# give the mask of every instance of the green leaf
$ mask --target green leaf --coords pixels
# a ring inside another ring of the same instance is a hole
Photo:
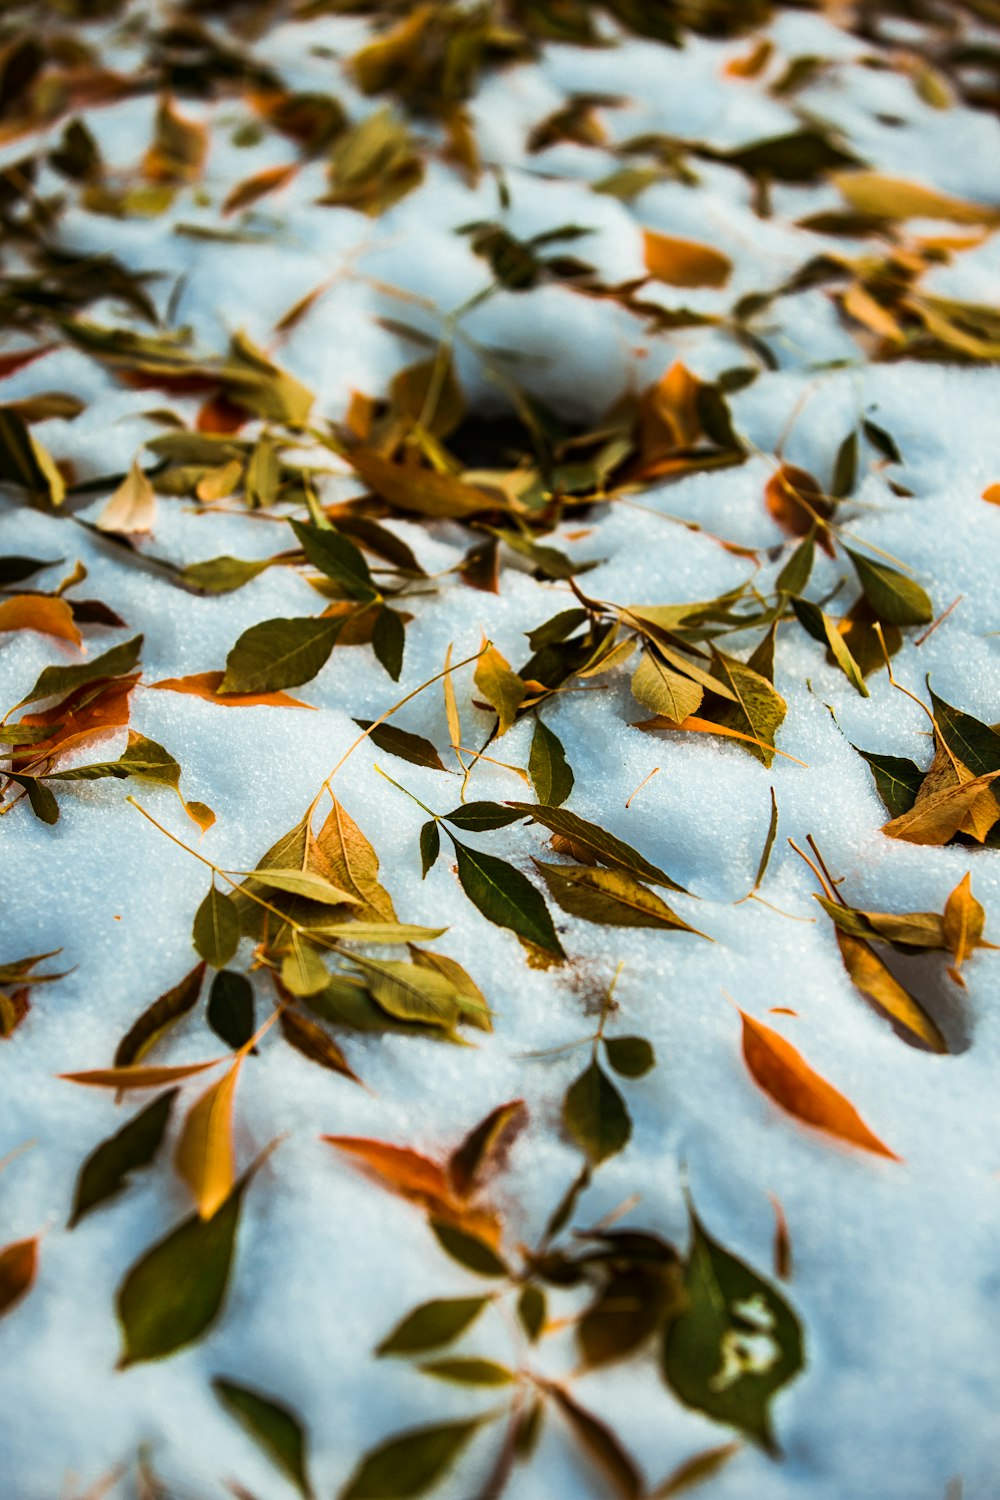
[[[104,678],[120,676],[130,672],[137,664],[143,640],[141,634],[114,647],[90,661],[71,666],[50,666],[43,669],[30,693],[15,706],[20,707],[52,696],[65,694],[80,687]]]
[[[682,919],[657,895],[631,876],[620,871],[595,868],[590,866],[561,865],[532,860],[542,875],[554,900],[565,911],[584,920],[600,924],[622,927],[674,928],[692,932],[696,931]]]
[[[547,1313],[547,1303],[544,1291],[535,1285],[529,1284],[522,1289],[517,1302],[517,1315],[523,1329],[530,1342],[536,1342],[545,1324]]]
[[[621,1095],[595,1059],[566,1092],[563,1103],[563,1121],[569,1133],[595,1167],[624,1148],[632,1134],[631,1120]]]
[[[925,774],[912,759],[868,752],[851,745],[866,761],[872,770],[878,793],[886,809],[893,818],[910,811],[913,806]]]
[[[547,646],[564,641],[590,619],[587,610],[573,608],[558,613],[545,623],[526,634],[533,651],[537,652]]]
[[[529,754],[528,770],[535,793],[540,803],[552,806],[559,806],[566,801],[574,785],[574,774],[567,760],[562,742],[541,718],[537,716]]]
[[[857,470],[858,446],[857,430],[852,430],[843,440],[838,450],[834,464],[830,493],[833,498],[840,499],[850,494],[855,487]]]
[[[59,818],[59,809],[54,794],[40,781],[32,777],[23,776],[7,771],[6,775],[25,790],[31,810],[38,819],[49,825],[55,824]]]
[[[712,647],[714,671],[735,697],[737,702],[712,715],[714,722],[755,737],[759,744],[743,743],[743,748],[769,767],[774,759],[774,737],[786,714],[785,701],[767,678],[747,664],[724,654]]]
[[[653,649],[646,649],[631,679],[631,690],[636,700],[653,714],[660,715],[678,723],[697,711],[703,699],[704,691],[698,683],[668,667]]]
[[[242,1196],[255,1168],[251,1168],[239,1181],[227,1199],[210,1219],[202,1219],[197,1211],[143,1255],[124,1277],[116,1295],[116,1306],[124,1343],[119,1369],[139,1362],[168,1356],[203,1336],[218,1314],[224,1301],[234,1252]]]
[[[902,626],[929,623],[933,618],[933,605],[925,590],[913,580],[897,570],[875,562],[850,549],[845,549],[853,564],[860,584],[877,618],[884,623]]]
[[[481,913],[495,925],[508,929],[547,952],[564,960],[565,954],[554,929],[551,918],[542,896],[520,871],[505,861],[466,846],[453,839],[457,859],[459,880],[466,894]]]
[[[475,1320],[491,1300],[487,1296],[451,1299],[437,1299],[422,1304],[409,1313],[379,1345],[375,1351],[378,1356],[417,1354],[445,1346],[461,1335]]]
[[[302,684],[315,677],[329,659],[342,625],[341,619],[320,617],[273,618],[252,626],[241,635],[228,654],[225,673],[218,691],[224,693],[270,692]]]
[[[869,419],[865,419],[862,424],[863,430],[867,439],[885,458],[894,463],[903,463],[903,457],[895,441],[887,431]]]
[[[291,1410],[249,1388],[221,1377],[212,1379],[212,1387],[220,1401],[243,1426],[271,1460],[306,1500],[310,1500],[312,1490],[307,1477],[306,1460],[306,1441],[301,1422]]]
[[[424,1494],[439,1482],[482,1423],[483,1417],[469,1420],[422,1427],[408,1431],[383,1443],[364,1458],[352,1478],[341,1492],[339,1500],[407,1500]]]
[[[237,590],[258,576],[272,565],[274,559],[248,560],[225,555],[184,566],[180,575],[182,582],[209,594],[224,594]]]
[[[235,953],[242,934],[241,920],[238,909],[232,899],[213,885],[197,910],[193,926],[193,944],[200,956],[216,969],[223,969]]]
[[[443,815],[448,822],[464,831],[480,833],[504,827],[521,820],[522,814],[504,805],[489,801],[475,801],[461,805],[448,814]]]
[[[807,584],[812,570],[815,554],[815,543],[811,534],[798,545],[787,562],[777,576],[775,583],[776,590],[789,595],[801,595]]]
[[[237,1050],[245,1045],[253,1035],[255,1028],[255,1011],[253,987],[245,976],[227,969],[222,969],[214,976],[207,1008],[207,1020],[213,1032],[231,1048]]]
[[[99,1144],[83,1163],[77,1180],[71,1214],[67,1227],[72,1230],[79,1221],[100,1204],[114,1198],[126,1188],[129,1174],[150,1164],[155,1156],[163,1137],[178,1089],[174,1088],[159,1095],[112,1136]]]
[[[509,806],[517,808],[522,814],[545,826],[553,833],[568,840],[579,849],[585,850],[605,866],[678,892],[686,893],[684,889],[663,871],[647,860],[627,843],[567,809],[550,805],[510,802]]]
[[[114,1056],[114,1067],[130,1066],[142,1060],[161,1037],[195,1006],[199,997],[206,966],[204,961],[197,964],[180,982],[154,1001],[139,1017],[120,1042]]]
[[[603,1038],[607,1059],[613,1070],[621,1076],[632,1078],[641,1077],[655,1066],[655,1054],[652,1045],[644,1038],[636,1036],[628,1036],[610,1039]]]
[[[433,1233],[446,1253],[469,1271],[485,1277],[504,1277],[510,1274],[510,1269],[488,1243],[449,1221],[432,1217],[429,1222]]]
[[[372,645],[376,657],[393,681],[398,681],[402,668],[405,645],[405,632],[402,618],[399,613],[386,605],[380,610],[375,622],[372,634]]]
[[[362,602],[369,602],[379,597],[366,561],[357,546],[332,527],[320,527],[291,520],[290,524],[308,560],[323,573],[339,584],[349,598]]]
[[[262,866],[251,873],[255,884],[305,898],[325,906],[359,905],[357,898],[333,884],[324,876],[311,870]]]
[[[64,559],[43,560],[19,555],[0,556],[0,587],[8,587],[21,582],[37,572],[49,567],[55,566],[64,561]]]
[[[662,1366],[667,1383],[682,1402],[743,1432],[772,1452],[776,1451],[769,1411],[771,1398],[799,1372],[804,1362],[801,1329],[793,1310],[775,1288],[710,1238],[692,1210],[692,1240],[683,1275],[687,1306],[666,1328]]]
[[[834,622],[815,603],[799,598],[792,598],[792,604],[797,617],[809,634],[826,645],[837,665],[860,695],[864,697],[870,697],[861,669],[852,654],[843,635],[839,632]]]
[[[458,1021],[459,1011],[458,997],[452,981],[437,971],[409,962],[371,959],[352,955],[351,962],[357,965],[365,975],[371,995],[382,1009],[395,1018],[449,1029]]]
[[[354,722],[363,730],[370,730],[368,737],[377,748],[415,765],[443,771],[445,768],[435,747],[428,739],[387,723],[372,729],[373,721],[355,718]]]
[[[422,873],[423,879],[436,862],[440,852],[440,834],[437,822],[431,818],[421,826],[419,839]]]
[[[487,1359],[471,1357],[453,1357],[420,1363],[419,1368],[422,1373],[454,1383],[482,1387],[495,1387],[511,1384],[516,1378],[514,1372],[506,1366]]]
[[[16,485],[47,501],[52,506],[59,506],[66,497],[65,483],[50,454],[32,434],[29,426],[14,408],[0,406],[0,480]]]
[[[940,735],[946,746],[960,763],[976,776],[985,775],[1000,768],[1000,735],[995,729],[943,700],[931,688],[930,693],[935,718]]]

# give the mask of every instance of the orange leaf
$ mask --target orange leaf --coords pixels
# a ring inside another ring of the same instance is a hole
[[[987,487],[984,491],[981,498],[989,503],[996,505],[1000,505],[1000,483],[994,483]]]
[[[197,415],[196,427],[199,432],[214,434],[231,434],[237,432],[249,418],[247,412],[233,403],[223,394],[219,393],[207,399],[202,405]]]
[[[224,677],[224,671],[213,671],[176,678],[171,678],[147,685],[151,688],[192,695],[223,706],[255,706],[262,705],[289,708],[293,707],[313,710],[314,706],[296,699],[282,691],[266,693],[231,693],[220,696],[218,689]]]
[[[298,170],[298,163],[293,163],[267,168],[236,184],[223,202],[223,213],[227,215],[249,206],[268,194],[283,186],[294,177]]]
[[[400,1147],[366,1138],[328,1135],[320,1138],[356,1159],[357,1164],[373,1173],[385,1187],[415,1201],[426,1202],[450,1201],[452,1194],[446,1173],[437,1163],[410,1148]]]
[[[168,97],[163,97],[159,105],[156,117],[154,141],[145,154],[142,165],[143,175],[151,181],[166,183],[191,182],[200,176],[208,147],[208,132],[204,126],[178,113]]]
[[[29,1291],[34,1281],[37,1269],[37,1236],[7,1245],[0,1252],[0,1314],[5,1313]]]
[[[793,465],[781,464],[765,485],[765,501],[769,514],[786,533],[796,536],[806,536],[816,527],[819,544],[832,556],[833,550],[829,532],[822,522],[832,514],[833,507],[825,495],[818,480],[807,471]]]
[[[191,1108],[185,1120],[174,1157],[175,1166],[195,1197],[200,1218],[211,1219],[229,1197],[235,1181],[235,1154],[233,1142],[233,1109],[236,1086],[244,1054],[240,1054],[224,1075],[213,1083]]]
[[[347,454],[346,458],[367,488],[399,509],[438,518],[462,518],[486,511],[505,508],[505,502],[499,494],[490,494],[450,474],[437,472],[423,467],[392,462],[373,450],[355,449]]]
[[[53,725],[53,730],[48,738],[15,752],[13,766],[14,770],[63,753],[84,740],[127,724],[129,720],[129,696],[140,675],[136,673],[127,677],[107,679],[104,684],[86,684],[49,709],[23,716],[17,723],[26,726]]]
[[[670,285],[687,288],[724,286],[732,272],[732,263],[725,254],[706,244],[649,230],[644,230],[644,262],[649,273],[658,280]]]
[[[70,605],[63,599],[33,594],[22,594],[13,596],[0,602],[0,632],[30,629],[69,641],[82,648],[82,637],[75,623]]]
[[[222,1058],[217,1058],[206,1062],[184,1065],[171,1065],[155,1066],[133,1065],[59,1074],[60,1079],[92,1087],[108,1087],[127,1090],[152,1088],[184,1080],[218,1065]]]
[[[861,1148],[898,1161],[902,1160],[873,1134],[848,1100],[810,1067],[794,1047],[776,1032],[740,1011],[743,1024],[743,1053],[748,1068],[756,1083],[780,1107],[803,1122]]]

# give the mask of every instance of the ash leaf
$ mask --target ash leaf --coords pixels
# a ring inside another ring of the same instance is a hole
[[[213,595],[230,593],[244,586],[273,565],[273,559],[249,560],[223,555],[185,566],[180,575],[182,581],[189,586]]]
[[[443,771],[445,768],[434,745],[426,738],[387,723],[372,728],[374,721],[355,718],[354,722],[362,729],[370,732],[368,737],[377,748],[415,765]]]
[[[667,1326],[663,1352],[663,1374],[672,1391],[686,1405],[740,1430],[773,1454],[777,1450],[770,1418],[770,1401],[804,1366],[801,1326],[790,1306],[772,1285],[710,1238],[692,1208],[692,1239],[683,1274],[687,1305]]]
[[[574,774],[568,762],[563,745],[559,737],[537,716],[529,753],[528,770],[535,793],[540,803],[556,807],[561,806],[569,797],[574,785]]]
[[[436,821],[432,819],[424,823],[421,828],[419,837],[422,877],[424,879],[438,859],[441,846],[439,829]]]
[[[314,678],[328,660],[342,626],[341,619],[321,617],[273,618],[251,626],[239,637],[227,656],[225,674],[219,688],[220,694],[269,692],[301,684]]]
[[[67,1227],[72,1230],[88,1213],[101,1204],[117,1196],[127,1187],[129,1174],[152,1163],[161,1142],[179,1089],[175,1087],[158,1096],[113,1135],[99,1144],[83,1163],[77,1180],[71,1214]]]
[[[552,897],[563,910],[586,921],[618,927],[641,927],[695,931],[658,896],[633,877],[617,870],[608,870],[584,866],[554,864],[532,859],[542,875]]]
[[[930,623],[933,618],[933,605],[925,590],[913,580],[902,573],[883,564],[877,563],[850,549],[846,548],[862,588],[877,618],[885,624],[904,626]]]
[[[604,1047],[608,1062],[615,1072],[624,1077],[635,1078],[643,1076],[655,1066],[655,1055],[652,1045],[644,1038],[637,1036],[627,1036],[616,1038],[603,1038]]]
[[[521,819],[522,814],[504,805],[489,801],[475,801],[461,805],[448,814],[443,815],[446,821],[464,831],[480,833],[507,826]]]
[[[513,866],[494,856],[485,854],[453,839],[457,859],[459,880],[466,894],[481,913],[495,925],[508,929],[561,960],[566,958],[543,898],[525,876]]]
[[[402,668],[405,646],[405,630],[402,616],[387,605],[383,605],[376,617],[372,633],[372,646],[377,659],[394,682],[399,680]]]
[[[563,1120],[567,1130],[594,1167],[624,1148],[633,1134],[631,1120],[621,1095],[595,1059],[568,1089],[563,1102]]]
[[[242,934],[239,911],[232,899],[213,884],[198,909],[193,923],[193,943],[198,954],[215,969],[223,969],[235,953]]]
[[[253,987],[244,975],[222,968],[213,978],[207,1009],[208,1024],[216,1035],[235,1051],[246,1045],[253,1035],[255,1028]]]
[[[349,598],[363,602],[371,602],[379,597],[366,562],[360,550],[347,538],[331,527],[322,528],[292,520],[290,524],[308,560],[318,569],[341,586]]]
[[[486,1418],[481,1417],[463,1421],[427,1426],[410,1430],[383,1443],[364,1457],[347,1485],[340,1493],[339,1500],[406,1500],[424,1494],[439,1482]]]
[[[313,1494],[307,1475],[307,1444],[301,1421],[289,1408],[250,1388],[222,1377],[214,1377],[211,1384],[217,1397],[304,1498],[310,1500]]]
[[[489,1303],[489,1297],[470,1297],[454,1299],[436,1299],[420,1305],[407,1315],[380,1344],[375,1351],[378,1356],[418,1354],[443,1347],[457,1338],[471,1325]]]
[[[195,1212],[139,1258],[123,1278],[116,1295],[116,1308],[123,1335],[123,1349],[118,1368],[168,1356],[199,1339],[211,1325],[223,1306],[232,1264],[243,1196],[259,1162],[240,1179],[218,1211],[207,1220]]]
[[[164,1034],[194,1008],[200,994],[206,963],[202,960],[182,980],[152,1003],[139,1017],[120,1042],[114,1055],[114,1068],[129,1067],[142,1060]]]
[[[567,840],[577,849],[581,849],[609,868],[619,870],[638,879],[686,894],[685,890],[663,871],[649,861],[631,846],[597,825],[562,807],[540,804],[511,802],[507,804],[546,827],[552,833]]]

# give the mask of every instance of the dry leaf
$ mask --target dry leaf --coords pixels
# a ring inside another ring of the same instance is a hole
[[[135,458],[123,481],[114,492],[97,520],[97,527],[103,531],[130,535],[148,533],[153,529],[156,513],[156,496],[151,483]]]
[[[732,264],[727,255],[706,244],[649,230],[644,230],[644,262],[649,273],[658,280],[670,285],[688,288],[724,286],[732,272]]]
[[[809,1066],[795,1048],[778,1033],[740,1011],[743,1024],[743,1053],[748,1068],[757,1084],[784,1110],[807,1124],[861,1148],[897,1161],[902,1160],[872,1133],[849,1101]]]
[[[218,690],[225,674],[221,670],[190,675],[185,677],[164,679],[147,685],[152,688],[187,694],[227,707],[240,706],[272,706],[284,708],[298,708],[314,710],[314,706],[297,699],[282,691],[258,693],[234,693],[220,694]]]
[[[82,647],[82,637],[75,623],[71,607],[64,599],[49,597],[39,594],[22,594],[9,597],[0,601],[0,632],[28,629],[69,641],[78,647]]]
[[[868,943],[838,928],[836,938],[846,968],[854,985],[881,1010],[931,1050],[938,1053],[946,1053],[948,1048],[940,1029],[918,1002],[899,983]]]
[[[194,1104],[187,1115],[178,1141],[174,1159],[177,1170],[189,1187],[196,1201],[199,1215],[203,1220],[210,1220],[228,1198],[235,1182],[235,1154],[233,1142],[233,1110],[235,1091],[243,1059],[242,1053],[223,1076],[214,1082]]]

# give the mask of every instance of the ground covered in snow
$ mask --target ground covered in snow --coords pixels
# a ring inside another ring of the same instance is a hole
[[[0,1370],[3,1500],[443,1496],[447,1500],[655,1500],[688,1491],[717,1500],[995,1500],[1000,1482],[996,954],[999,938],[997,670],[1000,38],[991,4],[809,7],[614,3],[128,5],[9,6],[0,25],[0,711],[0,1070]]]

